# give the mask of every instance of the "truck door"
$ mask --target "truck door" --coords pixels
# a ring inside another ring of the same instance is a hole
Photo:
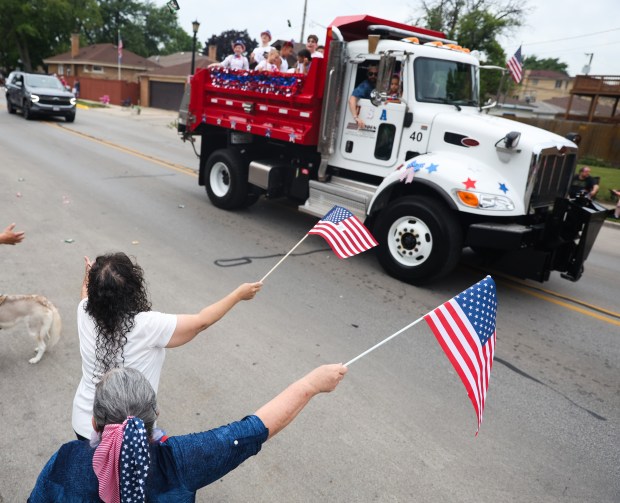
[[[369,99],[361,98],[358,103],[358,115],[364,123],[364,128],[359,128],[348,106],[346,108],[343,133],[340,148],[342,157],[360,163],[390,167],[394,166],[397,160],[407,106],[397,100],[374,106]],[[359,64],[352,70],[346,97],[346,102],[356,86],[363,82],[367,73],[368,62]]]

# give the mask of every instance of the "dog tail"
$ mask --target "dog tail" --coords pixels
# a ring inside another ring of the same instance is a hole
[[[49,337],[48,346],[51,347],[55,345],[59,341],[62,325],[61,318],[59,313],[56,307],[52,305],[52,322],[49,333]]]

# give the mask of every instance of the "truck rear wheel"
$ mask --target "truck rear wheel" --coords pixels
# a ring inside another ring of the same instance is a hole
[[[234,150],[226,149],[221,149],[213,152],[209,157],[206,164],[206,174],[205,183],[208,196],[214,206],[224,209],[235,209],[247,205],[248,193],[247,168],[240,153]]]
[[[443,276],[453,270],[460,258],[462,247],[462,231],[458,222],[445,206],[432,198],[421,196],[399,198],[379,214],[376,228],[376,237],[379,243],[378,258],[383,268],[393,277],[414,284],[422,283]]]

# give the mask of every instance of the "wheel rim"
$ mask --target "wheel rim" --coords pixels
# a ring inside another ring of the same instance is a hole
[[[214,195],[218,197],[224,197],[229,193],[231,180],[229,168],[224,162],[216,162],[211,168],[209,180],[211,189]]]
[[[391,226],[389,230],[387,243],[392,257],[403,266],[412,267],[420,266],[430,258],[433,247],[433,240],[431,232],[429,228],[423,221],[416,217],[410,216],[404,216],[395,221]]]

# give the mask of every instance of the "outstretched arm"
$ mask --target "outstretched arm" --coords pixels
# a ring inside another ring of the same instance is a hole
[[[319,367],[291,385],[269,402],[256,411],[255,415],[259,417],[268,429],[270,438],[282,430],[292,421],[314,396],[320,393],[333,391],[343,378],[348,369],[343,364],[332,364]]]
[[[199,313],[191,315],[187,314],[177,315],[177,323],[176,328],[169,342],[166,347],[171,348],[177,347],[185,344],[190,341],[201,332],[218,321],[240,301],[253,299],[262,286],[261,282],[245,283],[240,286],[221,300],[213,304],[202,309]]]
[[[85,274],[83,280],[81,291],[81,299],[87,298],[88,296],[88,282],[89,272],[92,265],[92,263],[89,258],[86,256],[84,257],[85,263]]]
[[[0,244],[14,245],[19,243],[23,240],[25,236],[25,232],[23,231],[14,232],[13,230],[17,224],[13,223],[8,226],[5,229],[0,235]]]

